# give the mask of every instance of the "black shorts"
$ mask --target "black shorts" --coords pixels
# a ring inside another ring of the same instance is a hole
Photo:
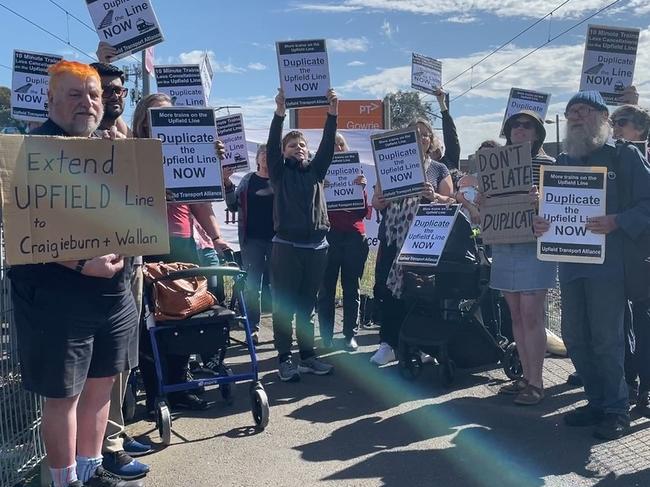
[[[133,297],[130,292],[112,296],[96,296],[91,299],[72,296],[60,290],[36,286],[22,281],[12,281],[12,297],[23,385],[28,390],[49,398],[65,398],[80,394],[87,378],[98,378],[114,376],[137,365],[137,345],[138,315]]]

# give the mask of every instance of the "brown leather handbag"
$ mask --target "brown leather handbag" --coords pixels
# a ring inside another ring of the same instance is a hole
[[[150,285],[153,281],[153,294],[154,316],[156,321],[181,320],[209,309],[217,303],[213,294],[208,291],[207,280],[204,276],[198,276],[186,278],[162,280],[155,280],[181,270],[197,268],[196,264],[182,263],[149,263],[144,266],[143,272],[145,279]]]

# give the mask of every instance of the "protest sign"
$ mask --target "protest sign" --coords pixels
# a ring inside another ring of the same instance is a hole
[[[396,261],[400,264],[431,266],[436,266],[439,262],[460,207],[460,205],[452,205],[428,204],[419,206],[415,217],[414,217],[403,245]]]
[[[640,30],[633,28],[612,27],[597,25],[589,25],[585,47],[580,85],[580,91],[595,90],[600,92],[607,104],[612,105],[620,104],[618,100],[626,88],[632,85]]]
[[[204,55],[202,62],[200,66],[200,73],[204,94],[206,101],[206,105],[211,93],[213,78],[213,72],[207,51]]]
[[[537,113],[543,121],[546,117],[551,96],[550,94],[517,88],[511,88],[507,106],[504,116],[500,137],[505,138],[503,128],[505,121],[513,115],[523,110],[528,110]]]
[[[216,154],[215,143],[217,139],[213,109],[187,108],[149,108],[149,118],[152,137],[162,140],[164,176],[166,189],[171,192],[175,202],[215,201],[223,199],[223,192],[220,163]]]
[[[0,167],[6,259],[11,265],[85,259],[112,253],[129,256],[138,255],[165,254],[169,252],[166,205],[161,164],[162,157],[160,142],[155,140],[135,139],[110,140],[58,137],[30,136],[0,136]]]
[[[549,230],[538,239],[537,254],[539,260],[567,262],[603,264],[605,257],[605,235],[592,233],[584,227],[589,218],[606,215],[606,199],[607,167],[581,167],[569,166],[559,167],[541,166],[540,179],[540,203],[539,214],[551,222]]]
[[[484,197],[497,195],[510,194],[518,192],[528,192],[533,184],[532,175],[533,177],[531,151],[531,144],[527,142],[523,144],[481,149],[476,152],[476,158],[479,177],[479,188]]]
[[[442,63],[436,59],[417,54],[412,52],[411,87],[420,91],[434,95],[442,84]]]
[[[242,114],[235,114],[222,117],[216,119],[216,128],[219,140],[221,140],[225,146],[226,153],[224,158],[221,162],[221,167],[232,167],[235,171],[248,169],[249,165],[247,145],[245,135]]]
[[[110,60],[112,62],[159,43],[163,41],[163,36],[150,0],[86,0],[88,9],[100,41],[106,42],[116,49],[116,55]]]
[[[11,116],[15,119],[29,121],[44,122],[48,117],[47,103],[48,99],[49,76],[47,71],[48,67],[63,59],[57,55],[14,50],[14,57],[12,83],[11,108]]]
[[[486,198],[481,204],[480,210],[481,218],[481,236],[484,244],[521,243],[535,242],[535,238],[532,229],[532,219],[535,213],[530,196],[526,194],[514,194],[505,196]]]
[[[325,195],[328,211],[359,209],[363,209],[365,205],[362,186],[353,181],[362,174],[361,164],[358,152],[342,152],[340,153],[335,153],[325,178]]]
[[[377,176],[383,195],[387,199],[394,199],[409,196],[419,195],[424,188],[425,176],[423,165],[423,152],[415,129],[403,129],[371,136],[371,141]]]
[[[165,65],[154,67],[156,81],[159,92],[167,94],[171,99],[174,106],[207,106],[208,95],[204,87],[205,84],[200,65]]]
[[[325,40],[307,40],[300,41],[277,42],[276,46],[281,87],[284,91],[286,108],[295,108],[324,105],[328,105],[327,92],[330,87],[330,78],[328,64],[328,59]]]

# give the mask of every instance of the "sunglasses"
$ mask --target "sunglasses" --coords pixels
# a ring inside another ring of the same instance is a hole
[[[110,99],[114,96],[121,98],[126,96],[128,92],[128,88],[116,86],[103,87],[102,98],[106,99]]]
[[[527,130],[534,128],[534,123],[530,121],[513,121],[511,124],[511,128],[514,129],[521,127]]]
[[[564,113],[566,119],[567,119],[571,117],[576,117],[583,118],[587,116],[589,114],[594,111],[597,111],[593,108],[585,106],[577,108],[576,108],[569,110]]]
[[[623,127],[627,125],[630,121],[629,119],[625,118],[617,118],[619,119],[612,120],[612,124],[619,127]]]

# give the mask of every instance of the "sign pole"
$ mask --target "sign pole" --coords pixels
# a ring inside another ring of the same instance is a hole
[[[143,98],[150,94],[150,76],[147,70],[146,65],[146,49],[141,52],[141,64],[143,84],[143,92],[142,94]]]

